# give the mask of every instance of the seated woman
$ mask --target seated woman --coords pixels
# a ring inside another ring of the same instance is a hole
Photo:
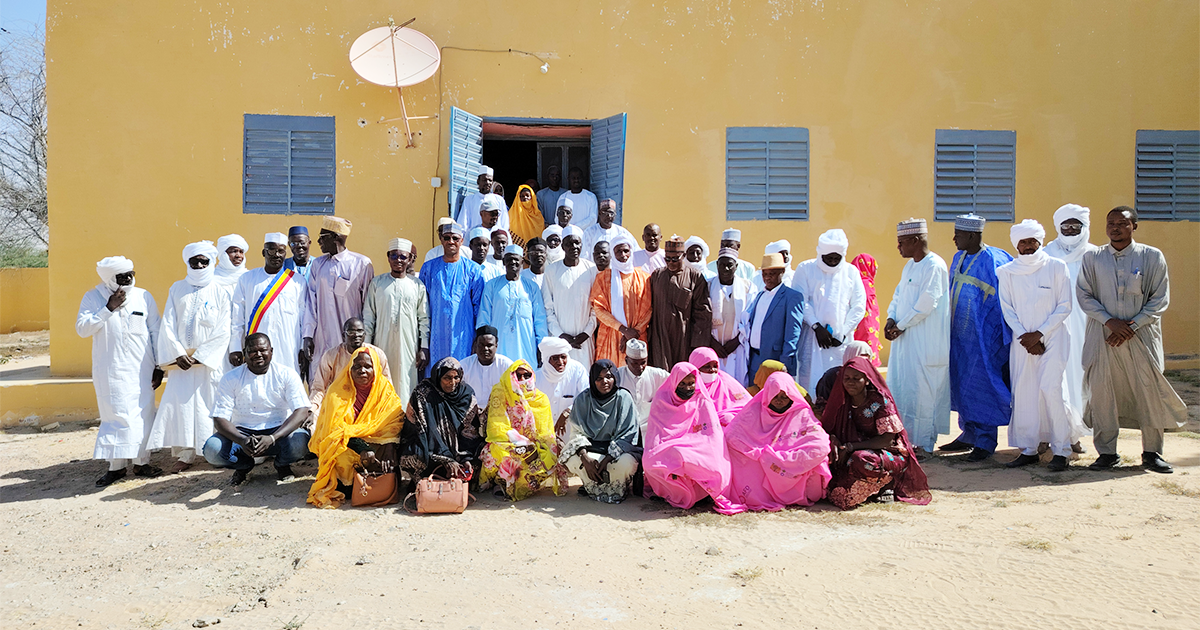
[[[931,499],[926,476],[915,456],[891,395],[883,378],[867,357],[856,357],[848,361],[842,369],[841,378],[835,383],[821,422],[830,436],[832,448],[831,455],[833,480],[828,491],[829,501],[843,510],[855,507],[877,495],[884,501],[895,499],[919,505],[927,504]]]
[[[821,417],[828,402],[828,398],[841,374],[842,366],[837,366],[829,369],[819,379],[814,392],[816,399],[812,406],[817,416]],[[851,359],[860,356],[869,358],[873,356],[871,348],[866,342],[855,340],[845,344],[843,352],[843,365]]]
[[[463,369],[456,359],[448,357],[433,365],[429,377],[420,382],[413,391],[406,412],[407,421],[401,431],[400,468],[414,479],[428,477],[440,468],[445,476],[469,480],[479,468],[479,455],[483,442],[480,436],[485,413],[478,405],[473,390],[463,380]]]
[[[699,372],[697,388],[703,390],[713,402],[722,426],[727,426],[732,419],[750,400],[751,396],[747,391],[735,378],[719,369],[719,358],[715,351],[707,346],[694,349],[687,361],[698,368]]]
[[[681,362],[675,365],[667,379],[654,395],[646,427],[646,448],[643,458],[643,469],[646,482],[646,496],[658,495],[677,508],[689,509],[706,496],[717,500],[726,489],[730,479],[730,464],[725,444],[723,431],[714,405],[707,395],[698,389],[699,370],[691,363]]]
[[[768,378],[763,389],[734,419],[726,429],[726,437],[731,465],[731,482],[724,501],[716,502],[717,511],[724,514],[735,514],[750,510],[778,511],[789,505],[809,506],[824,497],[825,489],[831,478],[828,460],[830,449],[829,438],[788,373],[775,373]]]
[[[639,466],[643,448],[636,446],[640,430],[636,408],[632,395],[616,385],[616,367],[612,361],[601,359],[593,364],[590,371],[589,387],[576,396],[572,405],[563,452],[567,470],[582,479],[582,491],[596,500],[607,503],[621,503],[628,494]]]
[[[761,363],[759,368],[754,377],[753,383],[747,388],[747,392],[752,396],[757,395],[765,385],[768,378],[773,374],[777,372],[787,373],[787,370],[783,363],[773,360],[766,360]],[[804,388],[797,384],[797,387],[802,397],[811,405],[813,404],[809,394]]]
[[[549,485],[558,496],[564,494],[567,486],[566,471],[558,462],[558,448],[551,416],[551,406],[547,395],[536,388],[533,370],[525,360],[517,360],[506,370],[492,390],[487,410],[487,442],[482,453],[480,489],[490,488],[494,482],[498,487],[497,493],[516,501],[532,496],[543,486]]]
[[[403,420],[403,404],[389,379],[382,377],[381,360],[374,346],[363,346],[356,350],[350,362],[335,378],[325,394],[308,449],[317,455],[319,465],[316,478],[309,492],[307,502],[321,508],[336,508],[340,506],[351,486],[356,465],[375,472],[395,472],[398,452],[397,445]]]

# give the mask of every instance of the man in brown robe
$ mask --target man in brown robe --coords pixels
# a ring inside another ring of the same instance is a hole
[[[707,281],[702,273],[683,264],[685,246],[683,239],[673,235],[664,245],[665,267],[655,270],[649,279],[652,307],[652,313],[649,326],[650,348],[650,362],[653,366],[669,371],[676,363],[687,361],[692,350],[707,344],[711,331],[712,314]]]

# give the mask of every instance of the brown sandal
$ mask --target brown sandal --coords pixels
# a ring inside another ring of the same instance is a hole
[[[179,474],[188,470],[192,467],[191,463],[181,461],[177,461],[167,472],[170,474]]]

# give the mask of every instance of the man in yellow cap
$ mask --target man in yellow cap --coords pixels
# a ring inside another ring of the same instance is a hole
[[[771,360],[780,361],[791,375],[795,375],[797,364],[796,356],[803,329],[803,310],[801,294],[782,282],[788,268],[782,253],[776,252],[764,255],[760,276],[764,286],[745,312],[744,322],[748,332],[749,351],[746,378],[748,383],[753,379],[763,361]]]
[[[303,338],[302,363],[308,365],[314,356],[319,358],[329,349],[341,343],[341,332],[343,325],[348,319],[361,317],[367,288],[374,276],[372,264],[368,257],[349,251],[345,246],[353,224],[347,219],[329,216],[324,218],[317,242],[323,254],[311,263],[312,267],[307,284],[307,304],[302,321],[302,334]]]

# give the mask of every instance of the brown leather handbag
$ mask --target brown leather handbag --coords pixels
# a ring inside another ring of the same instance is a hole
[[[394,471],[390,472],[373,473],[360,468],[355,470],[350,503],[354,507],[373,507],[390,505],[399,502],[399,489],[397,485],[397,475]],[[385,471],[390,469],[389,462],[384,462]]]
[[[468,491],[468,479],[446,478],[434,474],[417,480],[415,491],[406,497],[403,504],[406,510],[412,513],[422,514],[443,513],[462,513],[473,498]],[[409,499],[415,498],[416,512],[408,508]]]

